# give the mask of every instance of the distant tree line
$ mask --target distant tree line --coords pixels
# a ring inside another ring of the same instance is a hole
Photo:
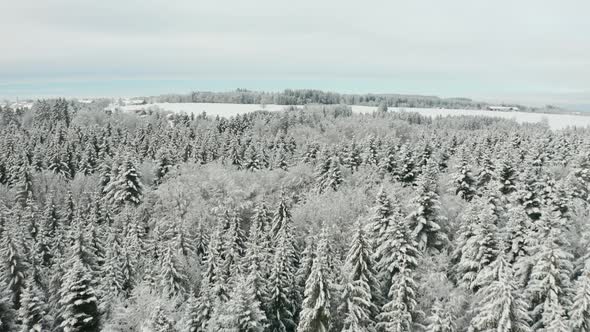
[[[276,104],[280,105],[335,104],[378,106],[382,104],[391,107],[424,108],[482,109],[488,106],[488,103],[478,102],[465,98],[442,98],[431,96],[388,94],[342,94],[317,90],[295,90],[287,89],[281,92],[261,92],[242,89],[227,92],[212,92],[196,91],[186,95],[165,95],[148,99],[154,102],[206,103],[225,103],[248,104]],[[527,107],[516,105],[509,106],[518,106],[521,110]]]

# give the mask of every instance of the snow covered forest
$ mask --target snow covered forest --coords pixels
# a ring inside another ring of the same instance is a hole
[[[348,105],[311,106],[280,112],[262,111],[226,118],[149,111],[146,115],[104,111],[92,105],[60,99],[38,101],[31,110],[0,108],[0,331],[118,331],[363,332],[426,331],[430,332],[477,331],[590,331],[590,129],[572,128],[553,132],[544,124],[518,124],[511,120],[481,117],[428,118],[415,113],[378,111],[372,114],[353,114]]]

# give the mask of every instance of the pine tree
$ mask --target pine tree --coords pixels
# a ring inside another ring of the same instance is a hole
[[[26,287],[23,292],[20,302],[21,305],[18,312],[21,323],[21,330],[24,332],[29,332],[33,331],[37,332],[41,332],[49,329],[49,325],[47,320],[46,301],[43,293],[32,275],[26,279]]]
[[[320,238],[315,258],[313,263],[311,272],[307,280],[304,295],[304,299],[298,327],[296,331],[307,332],[327,332],[330,327],[330,283],[327,262],[328,257],[327,246],[327,239],[324,231]]]
[[[460,162],[458,172],[454,180],[455,190],[455,194],[466,201],[471,201],[476,192],[475,185],[475,180],[472,175],[471,168],[467,161],[467,160],[464,156]]]
[[[498,174],[497,175],[500,185],[500,192],[504,195],[509,195],[517,191],[516,184],[516,172],[514,168],[513,161],[509,158],[509,153],[505,153],[506,157],[501,161],[499,166],[496,170]]]
[[[16,314],[12,304],[11,296],[4,278],[0,277],[0,332],[11,332],[16,330],[15,323]]]
[[[295,305],[290,295],[294,279],[292,268],[292,259],[291,257],[293,249],[290,237],[287,229],[282,228],[276,241],[277,247],[274,256],[273,266],[269,280],[270,299],[269,306],[269,331],[274,332],[294,332],[296,327],[294,315]]]
[[[382,310],[378,317],[377,329],[381,331],[403,331],[412,330],[420,313],[416,303],[416,286],[411,273],[417,266],[418,259],[420,255],[416,242],[412,236],[404,220],[399,220],[391,220],[384,235],[386,240],[378,246],[375,253],[376,261],[376,268],[381,274],[386,276],[384,286],[387,291],[386,302],[383,306]]]
[[[355,141],[353,139],[349,146],[347,146],[344,156],[343,164],[350,169],[353,174],[358,169],[362,163],[361,151],[357,146]]]
[[[573,302],[569,310],[570,324],[570,328],[574,331],[586,332],[590,331],[590,263],[587,263],[583,273],[578,278],[575,284]]]
[[[384,189],[382,187],[376,198],[376,206],[374,207],[373,214],[369,222],[369,229],[373,243],[373,248],[375,249],[381,245],[386,239],[387,231],[391,223],[392,218],[396,220],[403,218],[401,211],[399,207],[400,204],[395,200],[390,199]]]
[[[388,294],[388,301],[383,307],[381,312],[378,316],[377,330],[384,332],[394,332],[413,331],[421,314],[417,306],[416,298],[417,296],[416,292],[417,286],[414,280],[410,268],[404,268],[393,276],[391,283],[391,287]]]
[[[286,194],[282,193],[277,209],[274,214],[272,219],[270,231],[272,235],[274,240],[276,240],[279,234],[286,224],[291,223],[291,214],[290,209],[287,203]]]
[[[559,228],[553,227],[546,235],[539,244],[535,250],[535,254],[533,258],[536,263],[533,265],[530,277],[530,281],[526,287],[526,293],[532,310],[530,314],[532,321],[533,330],[544,329],[549,329],[552,324],[559,324],[564,320],[565,309],[570,307],[571,284],[570,279],[572,268],[572,255],[564,250],[564,243],[563,236]]]
[[[482,168],[477,177],[477,184],[478,188],[483,188],[487,186],[494,178],[495,172],[495,167],[491,158],[489,154],[486,154],[482,163]]]
[[[347,255],[345,265],[345,282],[344,291],[342,297],[342,304],[339,310],[344,315],[344,326],[343,331],[353,332],[360,331],[368,331],[373,330],[382,301],[380,287],[379,283],[376,277],[375,264],[372,258],[372,252],[363,229],[359,221],[357,224],[352,243]]]
[[[446,235],[441,228],[441,224],[444,220],[439,211],[440,207],[439,197],[436,191],[436,186],[435,171],[429,163],[419,182],[416,196],[412,199],[411,204],[413,210],[408,217],[411,221],[413,226],[413,233],[418,243],[418,247],[421,251],[425,251],[429,249],[440,249],[448,240]]]
[[[90,141],[88,141],[84,149],[83,154],[80,161],[79,168],[79,172],[85,175],[89,175],[94,173],[97,168],[97,156],[96,151],[94,147]]]
[[[487,280],[487,285],[480,290],[479,298],[475,306],[475,315],[471,321],[471,327],[473,331],[523,332],[527,332],[531,331],[528,323],[529,319],[527,311],[527,303],[521,294],[517,285],[513,278],[513,272],[511,266],[501,254],[494,262],[484,269],[482,278]]]
[[[261,202],[256,205],[251,221],[248,245],[248,255],[250,258],[246,260],[246,264],[252,266],[256,264],[259,268],[261,275],[266,280],[270,274],[270,269],[272,265],[272,250],[271,246],[272,238],[270,229],[271,227],[271,221],[268,210],[263,202]],[[256,259],[256,263],[250,261]]]
[[[444,305],[445,303],[437,299],[433,305],[431,314],[427,320],[427,325],[425,328],[425,332],[453,332],[457,331],[455,322],[455,318]]]
[[[418,176],[416,166],[416,162],[411,148],[404,144],[398,154],[399,158],[396,163],[398,168],[397,173],[400,181],[406,185],[413,184]]]
[[[241,228],[241,218],[235,213],[230,213],[226,211],[224,218],[226,218],[225,222],[228,226],[225,236],[224,245],[225,245],[223,267],[224,274],[229,281],[233,283],[236,279],[243,271],[241,271],[242,265],[242,258],[245,253],[245,236]]]
[[[3,258],[2,269],[3,279],[8,283],[7,288],[10,292],[10,299],[13,304],[14,309],[18,310],[20,306],[21,296],[25,289],[26,267],[25,263],[21,255],[21,249],[17,244],[17,237],[13,234],[8,233],[8,230],[4,230],[1,253]]]
[[[249,278],[242,277],[230,295],[230,300],[219,309],[212,321],[211,331],[230,332],[236,331],[253,332],[262,332],[264,329],[264,323],[266,320],[264,313],[261,309],[261,304],[256,298],[252,276],[252,273]]]
[[[187,288],[188,281],[182,266],[179,262],[175,252],[172,248],[171,244],[168,244],[162,258],[160,269],[160,286],[162,291],[166,296],[171,297],[181,294],[184,294]]]
[[[486,203],[484,199],[479,198],[471,202],[463,218],[463,226],[461,237],[459,241],[460,245],[460,259],[456,267],[457,273],[460,279],[460,284],[474,292],[478,290],[482,285],[479,275],[483,270],[495,260],[500,250],[499,247],[497,230],[495,225],[493,212],[490,205]]]
[[[531,233],[530,235],[531,224],[530,220],[521,206],[516,205],[511,207],[508,213],[508,220],[505,229],[507,244],[506,242],[507,254],[507,261],[517,267],[521,259],[530,255],[529,250]]]
[[[63,279],[63,284],[59,303],[61,307],[61,322],[60,327],[67,331],[91,332],[100,330],[100,317],[98,300],[94,288],[91,272],[89,269],[77,255],[74,255],[71,267],[66,273]]]
[[[150,322],[150,330],[154,332],[175,332],[176,330],[174,327],[174,321],[169,318],[167,313],[161,306],[157,306],[155,309]]]
[[[15,184],[16,193],[15,198],[16,202],[17,202],[24,206],[28,200],[33,198],[33,192],[32,173],[30,165],[27,156],[21,157],[20,166],[16,172],[18,181]]]
[[[332,156],[326,156],[324,160],[318,167],[316,174],[316,180],[319,192],[323,192],[329,189],[336,191],[340,185],[343,181],[340,167],[340,163],[339,158],[336,154]]]
[[[158,156],[157,163],[155,171],[155,175],[154,184],[158,185],[162,183],[164,177],[169,173],[171,169],[174,165],[174,160],[171,152],[167,149],[163,148],[158,151]]]
[[[248,147],[245,154],[245,163],[244,167],[246,170],[253,171],[257,171],[263,168],[263,163],[260,159],[260,157],[257,148],[254,144],[251,143]]]
[[[112,178],[111,179],[104,189],[105,193],[105,198],[112,204],[116,206],[120,206],[126,203],[137,205],[142,202],[143,186],[140,177],[140,175],[131,161],[129,157],[126,157],[118,167],[116,177]]]

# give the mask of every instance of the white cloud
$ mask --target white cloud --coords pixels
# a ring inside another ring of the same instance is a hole
[[[0,83],[30,80],[157,77],[162,78],[231,78],[316,79],[333,80],[346,79],[395,81],[397,87],[406,80],[419,80],[426,83],[423,92],[418,84],[407,92],[465,95],[494,94],[537,94],[565,89],[587,91],[590,83],[590,21],[586,18],[590,8],[588,0],[521,0],[473,1],[469,0],[359,1],[350,4],[333,0],[270,1],[136,0],[119,1],[57,0],[50,1],[2,0],[5,14],[0,22],[0,38],[5,46],[0,53]]]

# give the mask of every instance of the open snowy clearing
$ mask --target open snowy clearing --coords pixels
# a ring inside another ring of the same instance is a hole
[[[517,120],[516,121],[521,123],[526,122],[530,123],[546,121],[551,129],[562,129],[568,127],[583,127],[590,126],[590,116],[559,114],[530,113],[524,112],[510,112],[479,110],[453,109],[413,108],[389,108],[390,111],[399,111],[404,110],[418,113],[425,116],[458,116],[465,115],[498,117]],[[268,111],[279,111],[284,109],[288,106],[271,104],[263,106],[256,104],[238,104],[216,103],[154,103],[143,105],[131,105],[119,107],[123,110],[128,110],[147,109],[153,107],[157,107],[163,110],[175,112],[182,112],[199,114],[205,111],[208,115],[228,117],[264,109]],[[356,113],[369,113],[375,111],[377,107],[352,105],[352,110]]]

